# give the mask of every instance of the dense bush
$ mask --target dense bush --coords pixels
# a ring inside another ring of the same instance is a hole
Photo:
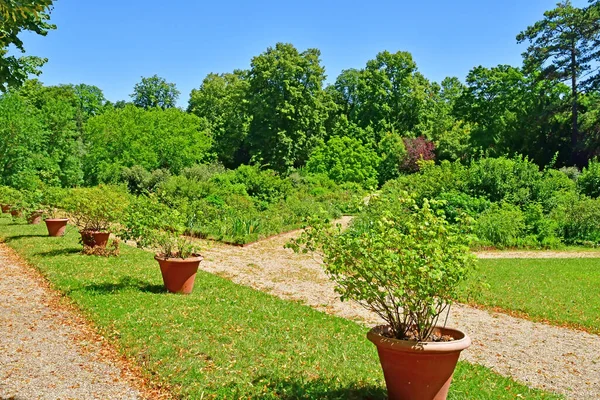
[[[71,219],[78,227],[82,231],[106,232],[111,230],[116,224],[122,220],[124,211],[128,205],[129,197],[123,188],[107,186],[96,186],[98,187],[72,189],[66,197],[63,204]]]
[[[517,246],[526,228],[524,215],[518,207],[508,203],[503,202],[501,203],[493,203],[487,210],[480,214],[476,221],[475,232],[481,245],[495,246],[500,248]]]
[[[366,188],[372,188],[376,187],[378,182],[377,175],[377,170],[379,162],[379,158],[374,150],[368,147],[364,146],[360,140],[348,137],[333,137],[328,141],[313,152],[307,163],[306,168],[309,172],[327,174],[330,178],[339,183],[352,182],[357,183]]]
[[[87,183],[94,184],[101,182],[113,183],[118,181],[123,167],[140,166],[147,170],[166,169],[175,174],[190,166],[211,160],[214,156],[211,152],[212,140],[205,120],[177,109],[153,109],[147,110],[130,105],[124,108],[110,110],[101,115],[91,118],[86,125],[84,138],[87,150],[84,163]]]
[[[584,168],[580,175],[577,179],[577,185],[582,194],[595,198],[600,196],[600,162],[596,160],[590,160],[588,167]]]
[[[466,184],[469,191],[476,196],[483,196],[494,202],[505,200],[513,204],[522,205],[531,200],[533,196],[533,191],[537,181],[541,179],[539,168],[537,165],[525,158],[518,157],[511,159],[503,157],[497,158],[484,158],[471,164],[465,177]]]

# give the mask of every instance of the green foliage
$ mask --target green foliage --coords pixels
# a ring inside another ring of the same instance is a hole
[[[590,160],[588,167],[584,168],[581,174],[577,180],[577,186],[581,193],[588,196],[596,198],[600,196],[600,162],[597,160]]]
[[[18,95],[10,93],[0,97],[0,184],[7,184],[19,188],[32,188],[36,186],[38,179],[37,170],[44,164],[43,160],[44,146],[46,139],[44,128],[35,109],[25,103]]]
[[[550,216],[558,224],[557,231],[559,236],[563,238],[565,243],[570,244],[588,245],[597,246],[600,242],[600,199],[592,199],[584,197],[579,198],[576,194],[568,193],[561,196],[557,201],[557,207],[551,212]]]
[[[494,246],[499,248],[512,247],[517,246],[519,238],[521,238],[526,228],[524,215],[520,208],[505,202],[500,203],[493,203],[487,210],[480,214],[476,221],[475,232],[479,240],[479,244],[485,246]]]
[[[168,170],[158,169],[151,172],[147,171],[143,166],[135,165],[130,168],[124,167],[121,172],[121,181],[127,184],[129,192],[138,195],[153,192],[164,182],[168,180],[170,174]]]
[[[142,77],[141,81],[135,85],[133,94],[131,96],[133,102],[136,106],[148,109],[151,108],[160,108],[165,109],[170,108],[174,108],[180,93],[176,88],[176,84],[167,82],[164,78],[155,75],[151,77]]]
[[[84,140],[88,149],[85,159],[86,181],[92,184],[98,182],[118,182],[123,167],[131,167],[138,165],[150,171],[158,169],[166,169],[176,174],[186,167],[211,160],[213,156],[211,152],[212,142],[206,121],[177,109],[155,109],[147,110],[129,105],[122,109],[112,109],[99,116],[92,117],[86,125]]]
[[[252,116],[248,134],[248,149],[253,160],[281,173],[287,173],[294,167],[300,167],[306,162],[312,150],[320,143],[325,131],[324,125],[327,115],[325,97],[322,87],[325,76],[324,69],[320,64],[320,51],[316,49],[309,49],[301,53],[291,44],[278,43],[274,48],[270,47],[262,54],[252,59],[249,75],[249,110]]]
[[[467,188],[473,194],[477,196],[483,196],[494,202],[505,200],[511,203],[521,205],[527,203],[532,197],[534,188],[540,177],[539,167],[535,164],[525,158],[517,157],[510,159],[503,157],[497,158],[485,158],[471,164],[468,173],[465,178]]]
[[[90,188],[79,188],[70,190],[64,201],[63,205],[70,218],[78,227],[82,231],[105,232],[110,232],[121,219],[129,200],[128,196],[122,188],[109,186],[99,186]]]
[[[204,80],[199,89],[193,89],[190,95],[188,111],[200,117],[208,120],[214,140],[214,150],[219,160],[228,167],[236,167],[249,161],[247,146],[247,139],[251,118],[248,112],[249,83],[247,71],[235,71],[230,74],[209,74]]]
[[[337,183],[352,182],[360,184],[365,188],[373,188],[377,186],[377,169],[379,162],[379,158],[375,151],[363,145],[360,140],[347,137],[333,137],[314,151],[307,163],[306,168],[308,172],[326,174]]]
[[[379,154],[381,155],[381,159],[378,170],[379,183],[382,185],[388,181],[399,177],[401,168],[404,160],[407,154],[405,146],[401,136],[392,132],[384,134],[379,144]]]
[[[118,235],[127,240],[134,240],[139,248],[150,247],[156,251],[158,256],[166,258],[179,258],[184,259],[197,254],[199,250],[195,244],[188,238],[181,236],[186,232],[184,216],[176,210],[172,209],[168,206],[159,202],[155,196],[140,196],[132,199],[121,218],[122,231]]]
[[[31,32],[45,37],[49,30],[57,28],[48,22],[51,9],[54,2],[53,0],[30,0],[26,1],[10,0],[4,0],[0,4],[0,91],[6,92],[8,88],[21,85],[31,74],[40,75],[40,67],[48,60],[33,56],[17,57],[9,54],[9,50],[12,45],[20,52],[25,53],[22,32]]]
[[[428,200],[424,200],[421,207],[405,193],[403,197],[386,197],[379,199],[372,199],[364,214],[346,230],[317,221],[298,239],[291,242],[293,249],[318,250],[323,253],[326,271],[335,282],[342,300],[353,300],[376,313],[388,323],[394,338],[427,341],[440,316],[458,294],[458,286],[467,276],[476,261],[468,249],[469,236],[459,232],[455,226],[449,225],[442,213],[433,210]]]

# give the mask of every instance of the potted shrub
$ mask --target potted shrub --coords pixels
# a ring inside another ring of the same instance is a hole
[[[140,196],[131,202],[123,219],[123,229],[120,236],[127,240],[135,240],[137,246],[141,248],[148,247],[153,249],[156,253],[154,258],[159,264],[165,288],[172,293],[188,294],[192,292],[197,271],[202,258],[198,249],[190,238],[182,236],[185,231],[182,216],[178,212],[160,203],[153,197]]]
[[[66,199],[65,208],[74,224],[79,228],[83,245],[90,247],[106,247],[111,233],[115,225],[121,218],[128,202],[128,197],[124,190],[118,187],[104,186],[72,189]]]
[[[20,199],[21,195],[19,191],[13,188],[6,186],[0,186],[0,208],[3,213],[9,213],[13,214],[13,208]],[[16,214],[16,208],[15,211]]]
[[[41,206],[40,208],[44,210],[43,216],[45,224],[46,224],[49,236],[55,237],[64,236],[69,219],[62,216],[61,211],[64,205],[64,199],[67,194],[66,190],[56,187],[48,187],[41,193]]]
[[[18,203],[18,207],[26,218],[29,224],[38,224],[41,222],[44,212],[41,205],[42,197],[42,191],[38,190],[28,190],[23,192],[22,200]]]
[[[354,300],[381,317],[387,323],[369,330],[367,336],[377,347],[390,399],[409,399],[438,400],[446,398],[454,370],[461,351],[469,346],[471,341],[464,332],[444,326],[453,299],[457,297],[458,286],[465,278],[474,265],[475,259],[469,250],[468,224],[455,226],[448,224],[442,212],[437,210],[438,202],[425,200],[421,207],[404,192],[400,197],[372,198],[364,212],[345,230],[325,222],[311,221],[311,226],[297,239],[287,245],[296,250],[321,252],[327,273],[334,282],[342,300]]]

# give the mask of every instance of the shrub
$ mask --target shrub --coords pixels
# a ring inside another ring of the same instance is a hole
[[[378,170],[379,183],[382,185],[389,180],[398,178],[403,167],[403,163],[408,155],[402,138],[398,134],[392,133],[386,133],[382,138],[379,144],[379,152],[381,159]]]
[[[129,199],[123,188],[111,186],[99,186],[97,187],[72,189],[65,200],[65,208],[71,218],[81,231],[88,231],[103,232],[110,231],[116,223],[120,221],[127,206]]]
[[[448,221],[455,223],[459,222],[465,214],[473,218],[475,218],[491,206],[491,202],[485,198],[481,197],[473,197],[465,193],[457,191],[451,191],[449,192],[443,192],[437,196],[437,200],[443,200],[439,204],[440,209],[443,209]]]
[[[323,145],[315,149],[308,161],[306,165],[307,171],[314,173],[322,173],[328,175],[331,179],[337,183],[353,182],[361,185],[366,188],[372,188],[377,186],[377,169],[380,160],[375,151],[368,147],[363,145],[360,140],[344,136],[346,137],[334,137],[330,139]]]
[[[581,193],[587,196],[591,197],[596,198],[600,196],[600,162],[596,160],[590,160],[588,167],[584,168],[581,174],[577,180],[577,185]]]
[[[170,175],[169,171],[164,169],[159,169],[155,170],[151,173],[141,166],[136,165],[130,168],[124,167],[121,173],[121,181],[127,184],[128,189],[130,193],[138,195],[140,194],[154,192],[158,186],[167,180]]]
[[[404,138],[404,146],[406,150],[406,156],[404,159],[400,168],[404,173],[417,172],[420,168],[418,161],[422,160],[426,161],[435,160],[435,144],[423,137],[418,137],[416,138]]]
[[[533,190],[533,199],[537,202],[541,203],[545,211],[548,212],[555,208],[557,196],[563,193],[576,193],[577,190],[575,181],[571,180],[566,174],[558,170],[548,169],[543,172],[541,179],[535,183]]]
[[[448,224],[443,216],[433,210],[428,200],[424,200],[422,207],[405,193],[399,198],[386,197],[372,200],[364,216],[360,218],[345,231],[326,222],[314,220],[312,226],[298,239],[288,245],[296,250],[318,250],[323,253],[327,274],[336,282],[336,289],[343,300],[355,300],[366,308],[376,313],[389,324],[390,337],[421,341],[431,340],[431,333],[441,314],[457,296],[458,285],[466,278],[475,260],[468,247],[470,236],[458,234],[456,227]]]
[[[525,231],[525,218],[522,212],[518,207],[502,201],[502,203],[494,203],[476,219],[475,232],[481,245],[489,245],[501,248],[516,246],[519,244],[519,240]]]
[[[383,193],[393,194],[397,196],[403,191],[407,191],[414,194],[419,204],[425,198],[436,198],[440,193],[454,191],[464,191],[463,177],[465,173],[465,168],[458,162],[451,163],[447,161],[442,161],[441,165],[435,165],[432,161],[422,163],[422,168],[419,173],[400,177],[398,179],[387,182],[382,189]]]
[[[600,243],[600,199],[593,199],[585,197],[579,198],[576,194],[566,193],[557,199],[557,207],[551,212],[550,217],[556,222],[558,235],[562,237],[567,244],[573,244],[596,245]]]
[[[541,178],[541,174],[538,166],[526,158],[518,157],[511,159],[503,157],[497,158],[484,158],[471,163],[465,176],[466,185],[471,194],[475,196],[483,196],[494,202],[498,202],[504,200],[513,204],[522,205],[526,203],[532,199],[535,185]]]

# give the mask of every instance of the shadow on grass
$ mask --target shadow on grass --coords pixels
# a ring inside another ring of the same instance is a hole
[[[7,236],[2,240],[7,243],[10,242],[26,238],[34,238],[49,237],[47,234],[43,235],[36,234],[33,234],[29,235],[19,235]]]
[[[48,257],[56,256],[60,256],[72,254],[76,254],[81,253],[82,249],[80,248],[76,248],[70,247],[72,248],[65,248],[52,250],[44,252],[35,253],[35,256]]]
[[[167,293],[167,292],[163,285],[156,285],[137,279],[129,277],[125,277],[116,282],[111,282],[97,283],[85,285],[82,289],[85,291],[102,294],[106,294],[130,290],[137,290],[143,292],[160,294],[161,293]]]
[[[353,400],[383,400],[387,399],[387,392],[383,387],[375,386],[370,384],[366,385],[352,384],[347,387],[339,387],[339,384],[334,381],[320,378],[322,379],[308,380],[292,379],[272,382],[268,385],[277,395],[279,399],[290,400],[302,399]],[[255,383],[260,383],[261,379],[257,379]],[[259,396],[254,399],[262,398]]]

